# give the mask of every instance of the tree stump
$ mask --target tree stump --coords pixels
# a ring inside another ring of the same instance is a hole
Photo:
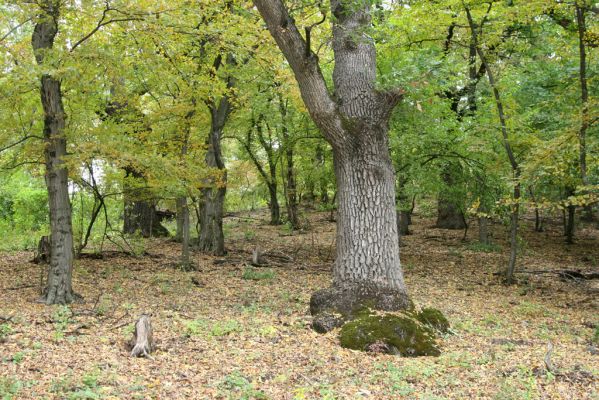
[[[153,335],[150,318],[148,314],[142,314],[135,325],[135,331],[131,343],[132,348],[131,355],[133,357],[144,357],[151,358],[150,354],[154,348]]]
[[[257,246],[253,251],[252,254],[252,265],[260,267],[260,266],[264,266],[266,264],[262,256],[263,255],[261,251]]]

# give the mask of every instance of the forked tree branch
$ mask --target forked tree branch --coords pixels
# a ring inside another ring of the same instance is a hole
[[[301,92],[302,98],[309,112],[327,140],[334,146],[339,145],[345,141],[345,135],[341,117],[336,104],[330,94],[320,68],[317,57],[311,52],[307,55],[306,48],[307,44],[297,28],[287,9],[281,0],[253,0],[263,18],[269,30],[293,71]]]

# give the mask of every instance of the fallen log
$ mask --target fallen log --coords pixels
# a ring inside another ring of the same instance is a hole
[[[530,271],[528,270],[516,271],[516,273],[523,274],[539,275],[548,274],[554,274],[564,280],[588,280],[599,279],[599,272],[583,272],[580,270],[573,270],[563,269],[561,270],[536,270]],[[498,273],[494,273],[494,275],[499,275],[504,274],[500,272]]]
[[[153,350],[154,345],[153,340],[153,335],[151,323],[149,315],[143,313],[135,325],[135,331],[131,343],[132,348],[131,353],[131,357],[140,357],[153,358],[149,355]]]

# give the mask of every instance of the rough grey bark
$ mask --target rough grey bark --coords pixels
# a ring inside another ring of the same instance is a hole
[[[209,168],[213,168],[218,176],[211,179],[201,191],[201,197],[199,201],[200,217],[200,232],[198,240],[198,249],[203,252],[218,255],[225,255],[225,250],[223,228],[223,213],[226,190],[227,174],[222,156],[221,143],[222,133],[227,119],[231,111],[231,105],[227,96],[223,96],[218,103],[208,104],[211,115],[211,127],[207,140],[206,163]]]
[[[376,52],[368,31],[371,24],[371,2],[359,0],[350,1],[330,0],[333,16],[333,46],[335,61],[333,76],[334,96],[329,92],[319,66],[317,58],[299,32],[281,0],[254,0],[256,5],[274,38],[293,70],[304,101],[312,118],[333,148],[334,168],[338,186],[337,197],[338,209],[336,259],[334,267],[333,287],[314,293],[311,302],[313,313],[320,313],[328,308],[338,308],[349,296],[355,300],[368,297],[377,299],[372,303],[380,308],[407,308],[410,304],[400,264],[396,219],[394,174],[388,148],[388,123],[391,112],[401,97],[400,91],[381,92],[375,88],[376,74]],[[398,301],[382,301],[382,295],[387,299],[393,298]]]
[[[61,81],[48,73],[44,73],[41,78],[40,94],[44,115],[44,132],[45,145],[44,149],[46,173],[45,178],[48,194],[50,217],[50,262],[45,293],[42,299],[46,304],[59,304],[70,303],[74,298],[72,286],[73,256],[73,242],[71,212],[71,207],[68,190],[68,171],[64,163],[64,158],[67,154],[67,144],[64,131],[66,118],[62,100]],[[45,65],[45,57],[53,47],[54,39],[58,31],[58,23],[60,15],[60,2],[55,0],[48,0],[37,3],[41,10],[35,25],[31,41],[37,65]],[[47,65],[46,70],[51,68]]]

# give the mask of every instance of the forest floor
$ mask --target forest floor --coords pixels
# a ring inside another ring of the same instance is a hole
[[[49,307],[38,303],[40,266],[30,263],[32,252],[3,253],[0,260],[0,398],[133,399],[360,399],[599,399],[599,291],[592,281],[561,280],[552,273],[519,274],[519,284],[507,288],[495,274],[507,264],[506,228],[494,225],[495,248],[483,248],[476,244],[476,228],[472,228],[466,241],[462,241],[463,232],[432,229],[433,219],[414,217],[413,234],[402,239],[402,263],[410,293],[418,307],[432,306],[441,309],[452,323],[452,332],[440,338],[441,357],[406,358],[345,350],[338,345],[337,332],[321,335],[310,329],[309,302],[311,292],[329,285],[334,249],[335,224],[327,220],[329,213],[304,213],[310,227],[303,232],[291,233],[283,227],[267,226],[265,213],[239,214],[226,220],[229,253],[224,258],[193,254],[198,271],[186,272],[176,269],[179,245],[158,239],[145,242],[146,256],[138,258],[110,252],[102,259],[77,260],[73,288],[86,299],[83,303]],[[518,268],[536,272],[564,269],[599,270],[599,230],[581,229],[575,245],[566,246],[556,224],[543,233],[533,233],[529,226],[523,229],[524,250]],[[135,320],[141,313],[150,313],[157,345],[152,359],[131,358],[125,344],[131,337]],[[271,265],[265,268],[248,267],[252,251],[257,245],[264,250]],[[554,373],[548,373],[544,363],[549,341],[554,346],[550,357]]]

